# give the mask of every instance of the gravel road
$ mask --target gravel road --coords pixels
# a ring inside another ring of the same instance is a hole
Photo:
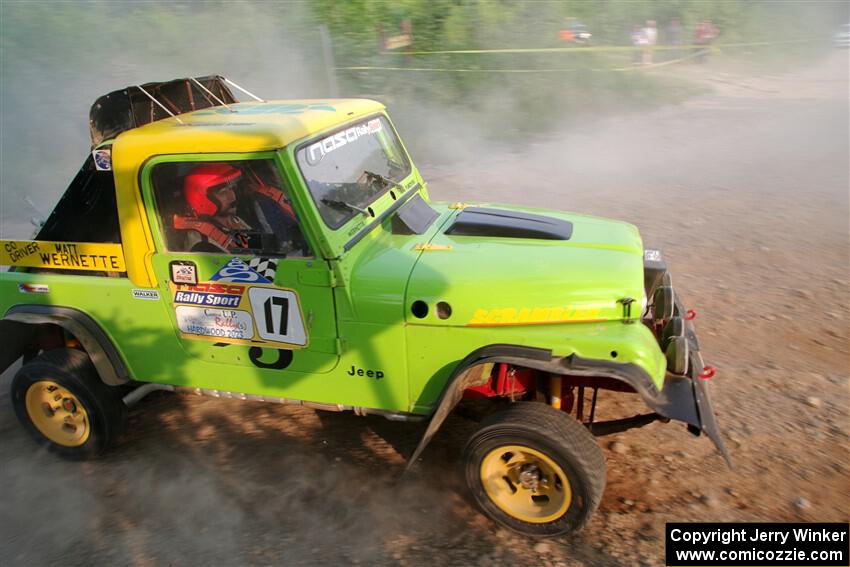
[[[595,121],[574,132],[535,141],[519,151],[477,155],[453,164],[424,163],[433,199],[521,203],[620,218],[638,224],[647,244],[662,248],[687,305],[699,310],[698,326],[705,358],[720,370],[712,386],[716,409],[737,467],[729,471],[706,438],[693,438],[680,426],[658,424],[601,439],[610,475],[600,510],[584,531],[573,537],[534,542],[495,526],[469,504],[455,462],[472,423],[454,417],[407,479],[397,480],[423,426],[266,404],[155,394],[133,409],[125,442],[101,461],[66,463],[38,450],[15,420],[7,392],[12,373],[3,374],[0,397],[0,562],[5,565],[190,565],[273,564],[486,565],[539,564],[549,566],[663,565],[665,521],[847,521],[850,507],[848,343],[849,267],[848,217],[848,51],[836,51],[816,66],[792,74],[743,77],[707,69],[658,70],[687,73],[712,91],[678,106]],[[611,399],[604,408],[628,412],[640,406]]]

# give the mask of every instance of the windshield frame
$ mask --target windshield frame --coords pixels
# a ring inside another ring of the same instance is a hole
[[[353,209],[347,216],[342,217],[338,223],[333,224],[328,221],[322,213],[322,206],[327,206],[317,199],[304,172],[299,156],[301,151],[317,142],[332,136],[355,125],[368,122],[373,119],[382,119],[383,127],[388,127],[393,136],[400,155],[404,161],[403,165],[405,168],[399,180],[387,179],[390,183],[380,191],[375,193],[369,201],[358,205],[367,210],[373,204],[397,185],[403,187],[403,183],[413,172],[413,164],[402,141],[392,122],[385,113],[377,112],[357,117],[330,130],[322,132],[302,142],[296,144],[292,152],[292,159],[302,182],[314,205],[322,222],[329,228],[336,231],[363,214]]]

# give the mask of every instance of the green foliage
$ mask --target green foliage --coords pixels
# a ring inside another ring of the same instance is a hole
[[[584,0],[521,2],[494,0],[402,0],[391,4],[380,0],[364,0],[342,3],[331,0],[314,0],[313,7],[316,19],[325,23],[332,34],[337,67],[366,66],[406,70],[339,71],[342,91],[377,97],[410,110],[422,102],[465,111],[466,117],[480,115],[482,125],[493,124],[492,116],[499,116],[497,129],[524,131],[553,125],[553,116],[570,120],[616,108],[638,108],[687,96],[694,88],[674,79],[621,70],[632,66],[633,54],[620,52],[582,52],[582,47],[562,40],[558,33],[572,21],[582,22],[593,34],[593,46],[630,46],[632,26],[644,26],[649,19],[657,22],[660,44],[670,43],[670,23],[675,17],[681,21],[681,43],[692,44],[697,23],[709,18],[720,31],[719,43],[778,41],[799,37],[826,36],[841,17],[834,5],[829,3],[729,0],[711,3],[701,0]],[[402,55],[380,51],[381,37],[399,34],[404,18],[412,23],[413,43],[409,50],[415,52],[512,48],[575,48],[572,53],[543,53]],[[670,52],[656,52],[656,61],[674,57]],[[530,70],[534,73],[503,72],[507,70]],[[778,50],[786,54],[793,48],[784,47]]]
[[[614,107],[640,107],[652,101],[675,99],[688,93],[685,85],[632,72],[611,71],[631,66],[632,54],[587,52],[561,39],[558,32],[577,20],[593,32],[593,46],[629,46],[631,28],[653,18],[658,22],[660,43],[667,41],[669,21],[680,18],[684,43],[690,42],[696,23],[710,17],[721,31],[720,42],[769,41],[805,36],[828,36],[837,22],[848,17],[842,3],[674,0],[571,0],[545,1],[469,0],[315,0],[308,2],[223,1],[176,2],[112,0],[79,2],[0,2],[0,57],[5,109],[24,108],[25,102],[56,106],[55,85],[79,85],[76,99],[64,98],[66,104],[83,112],[96,96],[128,84],[217,71],[231,74],[258,88],[284,96],[321,96],[329,94],[328,62],[324,60],[318,27],[323,24],[330,31],[335,67],[397,67],[403,71],[336,71],[341,96],[369,96],[411,108],[423,104],[467,111],[472,117],[504,113],[503,120],[520,128],[535,128],[555,115],[573,119],[576,115],[601,112]],[[381,38],[400,34],[404,20],[411,22],[414,51],[508,48],[573,48],[571,53],[405,55],[381,52]],[[36,143],[39,124],[4,114],[4,138]],[[499,72],[506,70],[530,70],[534,73]]]

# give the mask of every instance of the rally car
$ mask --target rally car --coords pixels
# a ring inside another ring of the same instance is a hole
[[[682,422],[695,434],[705,433],[726,456],[709,398],[708,382],[715,370],[703,362],[693,324],[694,312],[684,309],[659,251],[644,248],[637,228],[627,223],[572,213],[493,204],[431,202],[426,186],[381,103],[358,99],[265,101],[218,75],[126,87],[98,98],[91,110],[92,149],[81,169],[33,239],[0,242],[0,293],[1,371],[24,359],[11,384],[13,410],[38,442],[64,458],[93,458],[114,444],[123,430],[129,408],[153,390],[167,390],[381,416],[398,421],[428,420],[423,437],[408,458],[413,465],[451,412],[466,407],[483,408],[480,427],[467,443],[461,462],[473,499],[492,520],[531,536],[551,536],[582,528],[599,504],[606,480],[605,459],[594,437],[660,421]],[[642,415],[598,417],[596,405],[599,390],[637,396],[648,409]],[[243,92],[250,102],[238,102],[233,89]]]

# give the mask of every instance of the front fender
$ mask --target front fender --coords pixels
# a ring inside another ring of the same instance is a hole
[[[508,345],[491,345],[479,349],[470,354],[455,368],[439,398],[427,429],[407,465],[409,470],[462,397],[467,388],[484,383],[488,379],[493,363],[504,363],[538,370],[553,374],[590,377],[607,377],[623,382],[636,391],[650,409],[662,416],[685,423],[705,432],[731,467],[731,460],[720,435],[711,405],[706,382],[698,377],[698,373],[703,367],[699,351],[692,351],[690,364],[691,374],[687,376],[677,376],[668,374],[661,389],[657,388],[648,374],[636,364],[586,359],[573,355],[554,358],[550,350]]]
[[[416,449],[409,460],[405,470],[409,470],[430,442],[434,435],[462,397],[464,390],[470,387],[486,382],[493,364],[497,362],[509,362],[513,360],[523,360],[527,366],[532,362],[543,362],[551,359],[551,350],[509,345],[490,345],[478,349],[474,351],[461,361],[452,373],[443,389],[426,430]]]

